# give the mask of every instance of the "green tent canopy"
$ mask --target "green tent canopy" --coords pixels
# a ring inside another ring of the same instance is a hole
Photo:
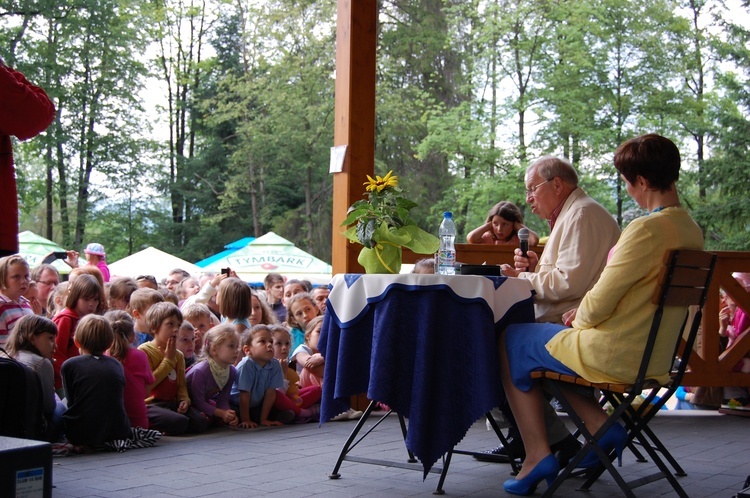
[[[25,231],[18,234],[19,244],[19,253],[27,262],[30,268],[33,268],[41,263],[50,253],[58,251],[63,251],[67,250],[54,242],[30,231]],[[61,260],[56,260],[51,264],[62,274],[68,274],[72,268]],[[83,263],[83,256],[81,260]]]

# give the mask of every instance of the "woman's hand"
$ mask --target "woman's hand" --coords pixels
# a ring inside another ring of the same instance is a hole
[[[245,421],[238,424],[238,427],[244,429],[250,428],[254,428],[258,427],[258,424],[250,420],[251,421]]]

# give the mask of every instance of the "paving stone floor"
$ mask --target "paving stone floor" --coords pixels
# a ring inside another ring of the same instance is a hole
[[[438,474],[430,474],[423,481],[421,471],[344,461],[340,470],[341,478],[336,481],[328,477],[335,464],[339,451],[355,423],[346,421],[281,427],[240,431],[218,428],[207,434],[184,437],[165,437],[153,448],[116,453],[103,453],[55,458],[53,462],[53,497],[189,497],[218,496],[227,497],[282,496],[287,498],[315,496],[336,497],[431,496],[438,482]],[[750,472],[750,418],[723,415],[709,411],[670,411],[659,414],[651,426],[689,474],[679,481],[691,497],[732,497],[740,490]],[[510,476],[510,465],[478,462],[466,455],[454,455],[444,487],[447,496],[505,496],[501,483]],[[405,461],[406,453],[395,416],[391,416],[353,450],[352,455]],[[623,495],[606,472],[587,494],[575,490],[581,479],[569,479],[556,495],[601,498]],[[472,427],[459,447],[465,450],[481,450],[496,446],[496,437],[486,430],[484,421],[479,421]],[[648,473],[651,463],[638,463],[626,449],[621,470],[626,479]],[[637,489],[637,496],[676,496],[667,482],[663,480]],[[376,420],[371,417],[366,428]]]

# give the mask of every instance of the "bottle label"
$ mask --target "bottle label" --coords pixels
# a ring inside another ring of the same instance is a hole
[[[438,254],[438,273],[446,275],[455,275],[455,263],[456,255],[455,251],[449,250],[441,250]]]

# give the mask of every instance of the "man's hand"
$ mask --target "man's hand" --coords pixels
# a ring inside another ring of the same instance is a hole
[[[537,254],[533,251],[527,251],[527,257],[522,256],[522,251],[517,247],[514,252],[514,261],[515,269],[521,272],[527,271],[529,272],[533,272],[538,264],[539,258]]]
[[[237,427],[245,429],[248,428],[254,428],[258,427],[258,424],[250,420],[251,421],[247,421],[239,423]]]

